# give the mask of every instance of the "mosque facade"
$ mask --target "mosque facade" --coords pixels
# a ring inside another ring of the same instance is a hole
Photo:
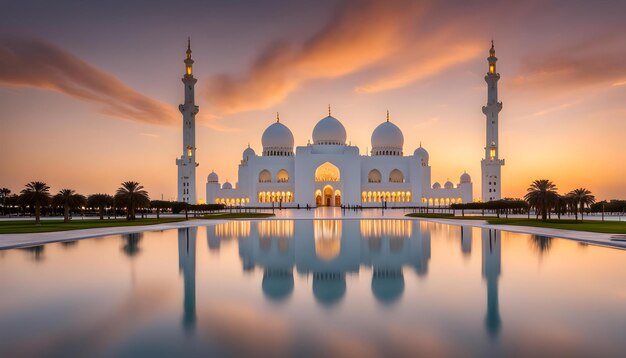
[[[288,127],[277,117],[275,122],[268,126],[262,135],[262,151],[258,153],[248,145],[243,152],[238,168],[238,180],[234,185],[228,181],[221,183],[217,173],[212,172],[208,175],[206,185],[206,203],[223,203],[230,206],[281,207],[309,207],[355,205],[366,207],[381,207],[447,206],[456,203],[473,202],[473,184],[469,173],[461,173],[455,183],[449,180],[442,184],[432,181],[429,152],[419,144],[410,154],[405,153],[404,137],[401,129],[390,120],[389,116],[375,128],[371,136],[371,150],[363,155],[358,147],[346,143],[347,135],[346,129],[339,119],[332,116],[329,106],[328,115],[317,122],[312,131],[312,141],[303,146],[295,146],[294,136]],[[488,85],[488,104],[482,109],[486,116],[486,136],[485,157],[481,162],[482,200],[496,200],[500,198],[500,168],[505,162],[498,157],[498,114],[503,104],[497,101],[497,81],[500,75],[495,72],[495,51],[492,44],[489,60],[489,71],[485,78]],[[184,145],[183,156],[177,160],[179,167],[179,201],[198,202],[195,183],[189,180],[195,173],[195,120],[198,108],[193,101],[193,83],[191,51],[188,47],[186,63],[185,86],[185,104],[181,105],[185,126],[183,131]]]

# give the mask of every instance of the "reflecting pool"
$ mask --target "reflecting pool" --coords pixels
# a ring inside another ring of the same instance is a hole
[[[582,244],[562,239],[409,220],[292,220],[234,221],[213,226],[111,236],[0,252],[0,350],[2,357],[135,356],[231,356],[250,355],[279,356],[290,355],[321,356],[482,356],[525,355],[624,356],[626,352],[626,251]]]

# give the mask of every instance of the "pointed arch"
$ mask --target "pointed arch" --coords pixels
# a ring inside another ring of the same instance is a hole
[[[371,183],[380,183],[382,180],[382,176],[380,171],[376,169],[372,169],[368,174],[368,182]]]
[[[396,183],[403,183],[404,181],[404,176],[402,172],[398,169],[394,169],[390,172],[389,177],[389,182]]]
[[[315,172],[315,182],[326,181],[331,181],[333,182],[340,181],[340,172],[339,168],[330,162],[326,162],[319,166],[318,166]]]

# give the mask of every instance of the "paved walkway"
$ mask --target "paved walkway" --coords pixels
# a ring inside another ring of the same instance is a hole
[[[262,220],[331,220],[384,219],[417,220],[453,225],[470,226],[551,237],[570,239],[591,244],[626,249],[626,241],[615,241],[616,238],[626,239],[624,235],[598,233],[535,227],[529,227],[510,225],[492,225],[483,220],[441,219],[419,218],[409,218],[404,215],[411,211],[399,210],[384,210],[376,209],[357,211],[342,210],[334,208],[319,208],[314,210],[275,210],[276,217]],[[43,233],[19,234],[0,234],[0,249],[38,245],[55,242],[70,241],[94,237],[148,231],[158,231],[186,227],[215,225],[229,221],[227,220],[190,220],[190,221],[140,226],[101,228]]]

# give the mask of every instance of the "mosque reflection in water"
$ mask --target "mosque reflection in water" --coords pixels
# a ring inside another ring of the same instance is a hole
[[[414,270],[419,277],[427,275],[431,252],[431,228],[424,222],[405,220],[270,220],[256,222],[238,221],[207,227],[207,238],[209,250],[219,250],[221,240],[238,240],[239,254],[245,272],[259,268],[263,270],[262,291],[269,300],[281,302],[288,298],[294,290],[294,267],[299,275],[312,277],[312,291],[316,301],[324,307],[331,308],[341,301],[347,290],[346,275],[359,273],[360,269],[366,267],[372,269],[371,292],[378,302],[384,305],[391,305],[400,299],[405,289],[404,269]],[[492,336],[498,335],[501,327],[498,297],[498,282],[501,272],[501,240],[499,231],[480,228],[482,249],[482,275],[487,287],[486,331]],[[183,228],[178,230],[179,267],[184,283],[184,310],[182,322],[185,329],[192,331],[196,324],[196,298],[195,285],[197,228]],[[465,256],[471,253],[472,227],[461,227],[461,251]]]

